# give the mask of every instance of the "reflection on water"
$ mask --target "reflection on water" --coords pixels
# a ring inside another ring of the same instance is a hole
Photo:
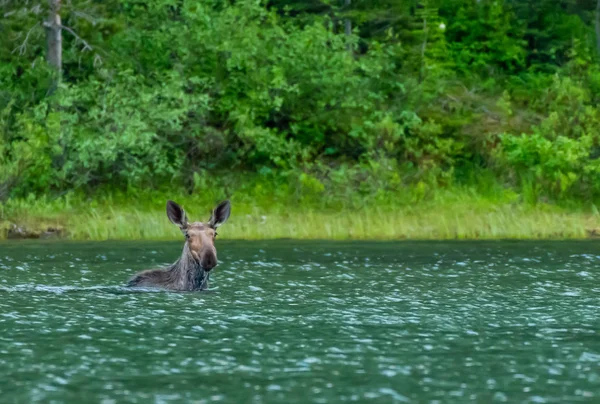
[[[218,245],[220,264],[211,276],[211,292],[181,293],[123,288],[128,278],[136,271],[176,260],[181,243],[3,243],[0,247],[0,396],[3,402],[256,402],[486,402],[596,402],[600,393],[600,283],[600,244],[589,242],[336,243],[279,241],[275,242],[222,242]]]

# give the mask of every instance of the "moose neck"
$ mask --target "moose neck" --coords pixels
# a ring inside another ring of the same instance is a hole
[[[200,265],[200,264],[192,255],[187,242],[184,245],[181,257],[172,265],[171,270],[173,274],[181,285],[186,290],[193,290],[206,289],[208,285],[208,281],[209,273],[205,271]]]

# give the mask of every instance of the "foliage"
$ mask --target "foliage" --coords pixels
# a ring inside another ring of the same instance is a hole
[[[60,81],[44,60],[46,51],[43,22],[48,12],[48,1],[3,2],[0,11],[6,16],[0,24],[6,39],[0,46],[0,199],[82,192],[90,195],[102,188],[132,194],[170,184],[188,192],[201,192],[210,177],[233,172],[242,178],[252,172],[301,200],[319,200],[330,194],[345,195],[346,204],[356,207],[369,203],[393,203],[390,195],[410,184],[423,199],[435,187],[454,185],[470,175],[487,170],[517,189],[535,188],[532,195],[559,199],[571,196],[594,201],[600,194],[598,152],[600,76],[594,33],[594,2],[578,0],[553,1],[389,0],[340,2],[324,0],[219,1],[113,0],[107,2],[69,1],[60,10],[63,22],[63,65]],[[245,188],[224,185],[224,195]],[[353,34],[344,33],[344,20],[352,23]]]
[[[497,152],[507,171],[523,175],[536,184],[537,192],[562,197],[576,195],[587,198],[600,192],[600,184],[599,180],[600,169],[600,112],[591,101],[591,94],[582,84],[565,77],[555,76],[551,86],[543,92],[543,96],[536,102],[536,107],[551,112],[539,125],[533,127],[532,133],[519,136],[504,134],[501,138],[501,147]]]

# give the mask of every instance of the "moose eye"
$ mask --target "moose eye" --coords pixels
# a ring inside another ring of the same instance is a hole
[[[216,231],[214,234],[214,238],[216,238],[218,234]]]
[[[186,233],[185,236],[185,237],[188,241],[190,237],[189,234]]]

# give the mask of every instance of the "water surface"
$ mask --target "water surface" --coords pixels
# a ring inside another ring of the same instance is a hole
[[[107,403],[142,402],[322,403],[343,402],[600,402],[600,242],[449,242],[347,243],[278,241],[274,242],[220,242],[218,246],[220,263],[211,276],[211,291],[202,294],[128,290],[122,286],[133,272],[176,260],[182,243],[115,243],[3,242],[0,246],[0,396],[3,402],[98,402]]]

